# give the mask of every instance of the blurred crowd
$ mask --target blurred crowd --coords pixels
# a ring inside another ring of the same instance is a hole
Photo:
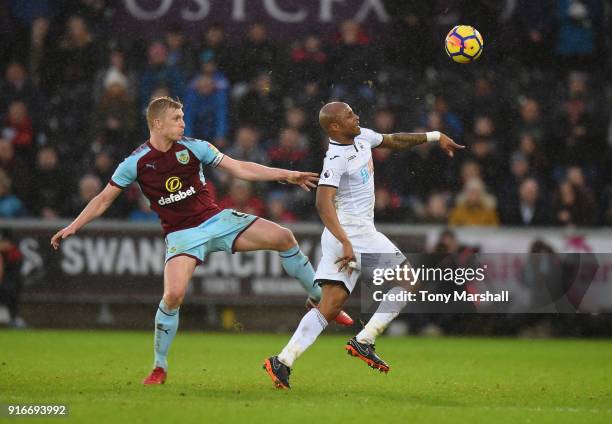
[[[374,150],[376,189],[375,215],[378,222],[440,223],[453,225],[574,226],[612,226],[612,82],[610,7],[604,0],[479,0],[385,1],[392,22],[376,33],[356,21],[343,21],[330,33],[311,33],[285,42],[272,37],[264,23],[250,23],[243,37],[228,36],[222,24],[203,25],[198,37],[187,36],[179,25],[160,30],[159,39],[117,38],[111,31],[115,2],[100,0],[63,1],[62,9],[26,7],[24,2],[0,3],[0,165],[0,218],[34,217],[44,219],[74,217],[107,183],[117,164],[148,137],[144,111],[149,100],[165,94],[183,101],[187,136],[208,140],[232,157],[290,169],[319,171],[327,143],[317,124],[318,109],[329,100],[347,101],[361,117],[362,125],[383,133],[440,130],[469,148],[451,160],[430,144],[405,151]],[[221,207],[230,207],[281,222],[317,220],[311,194],[273,183],[253,185],[209,169],[207,178]],[[485,37],[485,52],[477,64],[455,65],[444,55],[443,42],[447,31],[458,23],[474,24]],[[105,216],[133,220],[158,220],[135,185],[127,190]]]

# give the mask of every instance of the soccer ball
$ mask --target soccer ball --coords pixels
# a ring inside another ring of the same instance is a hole
[[[484,44],[482,36],[480,34],[474,27],[466,25],[457,25],[448,34],[445,41],[445,50],[449,57],[454,61],[458,63],[470,63],[479,58],[482,53]]]

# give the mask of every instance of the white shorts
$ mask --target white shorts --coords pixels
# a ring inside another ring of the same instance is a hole
[[[349,276],[347,271],[340,272],[338,269],[339,265],[335,263],[343,254],[342,244],[326,229],[323,232],[321,237],[322,255],[315,274],[315,283],[320,283],[326,281],[342,283],[350,294],[353,290],[361,274],[361,253],[394,254],[397,262],[396,264],[400,264],[405,260],[405,256],[401,252],[385,235],[375,230],[365,232],[361,233],[347,234],[352,245],[359,267],[355,270]]]

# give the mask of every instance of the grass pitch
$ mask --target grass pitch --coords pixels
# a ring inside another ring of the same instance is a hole
[[[437,423],[441,422],[496,423],[612,423],[612,341],[447,338],[437,339],[381,337],[376,346],[382,357],[390,363],[391,370],[387,376],[370,369],[360,360],[348,356],[343,349],[347,336],[322,336],[296,364],[291,378],[292,390],[277,390],[261,367],[263,360],[281,349],[290,335],[179,333],[171,349],[169,378],[165,386],[144,387],[140,384],[152,364],[152,332],[0,331],[0,404],[69,404],[69,417],[51,420],[76,422],[255,423],[287,422],[350,423]]]

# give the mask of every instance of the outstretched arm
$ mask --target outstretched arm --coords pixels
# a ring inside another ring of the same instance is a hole
[[[110,206],[122,191],[121,189],[108,183],[105,189],[90,201],[74,221],[66,227],[55,234],[51,240],[51,245],[57,250],[62,239],[64,239],[76,233],[77,231],[88,223],[104,213]]]
[[[436,131],[432,132],[424,133],[402,133],[384,134],[382,143],[378,147],[390,148],[395,150],[402,149],[406,149],[412,147],[431,141],[437,141],[441,149],[445,151],[450,157],[453,157],[456,150],[462,149],[466,146],[456,144],[453,140],[444,134]]]
[[[216,167],[225,170],[233,176],[242,179],[252,181],[278,181],[284,183],[296,184],[307,191],[315,187],[318,180],[318,174],[310,172],[301,172],[269,167],[251,162],[235,160],[226,155]]]

